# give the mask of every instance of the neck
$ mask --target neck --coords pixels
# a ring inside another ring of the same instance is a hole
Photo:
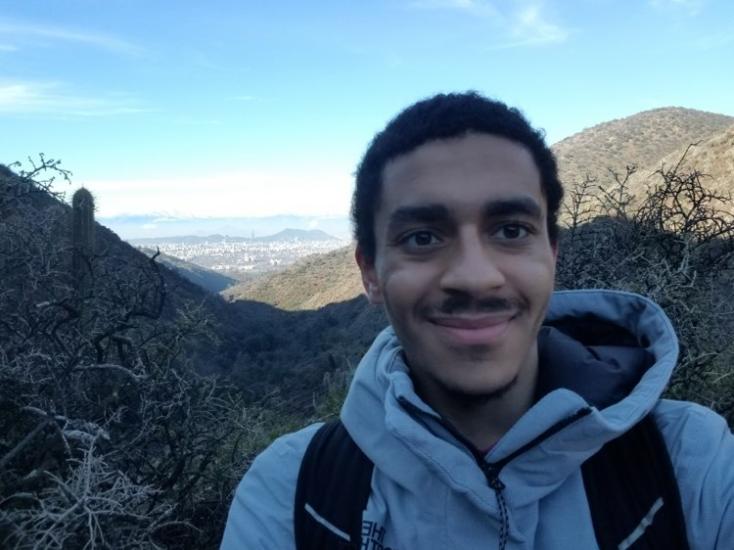
[[[439,413],[448,421],[478,449],[487,449],[495,444],[519,419],[532,405],[534,389],[521,386],[519,381],[500,398],[489,398],[477,403],[448,405]]]
[[[494,445],[519,419],[532,405],[537,382],[538,362],[537,346],[534,346],[517,375],[506,387],[499,389],[491,394],[470,394],[416,382],[416,390],[424,400],[478,449],[486,449]]]

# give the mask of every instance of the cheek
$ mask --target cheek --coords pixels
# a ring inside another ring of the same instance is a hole
[[[538,279],[553,279],[555,272],[555,258],[550,248],[541,247],[524,256],[519,256],[515,258],[516,261],[512,262],[512,270],[515,276],[519,277],[521,280],[530,277],[534,277]]]
[[[410,264],[396,263],[394,265],[386,264],[381,276],[384,291],[396,295],[408,297],[409,296],[416,296],[430,292],[434,285],[435,274],[433,269],[427,264],[414,263]]]
[[[432,292],[436,288],[433,283],[434,277],[431,271],[419,265],[406,266],[402,265],[386,266],[384,271],[380,275],[382,293],[388,313],[392,318],[405,318],[429,300]]]
[[[550,256],[524,266],[524,268],[516,270],[511,276],[517,285],[522,288],[525,293],[539,303],[546,303],[549,299],[555,285],[555,264]]]

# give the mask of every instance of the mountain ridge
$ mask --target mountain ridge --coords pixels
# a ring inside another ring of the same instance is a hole
[[[281,309],[292,311],[318,309],[331,303],[347,301],[362,295],[362,284],[354,259],[354,245],[349,245],[327,253],[311,255],[298,261],[288,268],[246,283],[235,285],[223,291],[222,295],[228,300],[233,301],[244,299],[267,303]]]
[[[630,179],[630,187],[639,194],[653,186],[660,170],[670,170],[677,167],[680,172],[689,173],[695,170],[705,181],[706,187],[725,197],[730,196],[734,189],[734,124],[721,132],[711,135],[696,142],[682,146],[666,155],[654,165],[641,167]]]
[[[571,196],[570,189],[588,175],[596,179],[596,184],[606,189],[614,181],[609,169],[625,174],[627,166],[637,166],[637,172],[629,180],[631,192],[639,194],[655,182],[655,171],[663,166],[671,167],[676,165],[690,144],[699,143],[688,151],[687,160],[681,167],[687,170],[697,163],[702,173],[714,172],[708,179],[718,192],[725,194],[734,191],[734,117],[725,115],[681,107],[663,107],[645,111],[626,117],[600,123],[559,141],[551,147],[558,160],[559,174],[566,190],[566,201]],[[325,255],[317,255],[273,275],[227,289],[223,295],[229,300],[248,299],[266,302],[288,310],[311,309],[325,306],[331,297],[341,300],[358,297],[363,293],[358,269],[353,258],[353,249],[344,248]],[[643,144],[641,151],[631,152],[632,147]]]
[[[167,267],[173,270],[186,279],[212,293],[216,294],[221,292],[237,283],[238,280],[218,272],[188,261],[145,247],[138,248],[150,257],[154,257],[157,253],[156,260]]]
[[[141,245],[159,243],[175,243],[196,244],[208,242],[268,242],[281,241],[304,240],[322,241],[331,240],[337,241],[342,240],[319,229],[306,230],[290,228],[286,228],[274,234],[260,237],[249,237],[232,235],[214,234],[204,236],[190,235],[155,237],[135,238],[127,240],[132,244]]]
[[[653,166],[666,156],[690,144],[709,138],[734,124],[733,116],[680,107],[661,107],[600,123],[559,141],[551,146],[558,162],[560,179],[567,188],[581,181],[588,175],[597,179],[599,184],[605,186],[612,183],[613,179],[608,170],[624,173],[627,165],[644,166]]]

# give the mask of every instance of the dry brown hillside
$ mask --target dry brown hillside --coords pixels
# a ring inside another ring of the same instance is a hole
[[[630,180],[630,188],[635,189],[643,189],[660,180],[655,172],[661,168],[668,169],[675,167],[680,161],[680,170],[685,173],[695,170],[705,175],[704,182],[707,188],[711,189],[724,196],[731,194],[734,190],[734,124],[725,130],[691,145],[685,145],[668,154],[651,165],[641,168]]]
[[[609,180],[607,168],[623,173],[627,164],[642,167],[659,166],[661,159],[680,150],[688,145],[708,138],[725,130],[734,123],[734,117],[679,107],[667,107],[642,112],[631,116],[599,124],[560,141],[551,147],[558,158],[560,176],[565,186],[569,186],[584,179],[587,174],[598,178],[601,185]]]
[[[664,164],[668,166],[675,165],[689,144],[701,142],[687,154],[688,166],[695,165],[700,172],[711,175],[718,191],[734,189],[734,117],[677,107],[671,107],[647,111],[628,117],[600,124],[563,140],[552,147],[559,160],[559,171],[566,188],[581,180],[588,174],[598,177],[599,183],[603,183],[609,178],[607,169],[612,168],[623,173],[627,165],[639,166],[638,172],[630,181],[631,191],[642,188],[644,176],[648,176]],[[353,247],[346,247],[328,254],[310,257],[283,271],[262,279],[232,287],[222,293],[231,299],[264,302],[283,309],[294,310],[316,309],[330,303],[348,300],[362,294],[362,287],[353,257]]]
[[[249,283],[237,285],[226,290],[222,294],[227,298],[237,300],[250,300],[267,303],[284,310],[306,310],[317,309],[331,303],[349,300],[362,293],[362,284],[354,258],[354,246],[347,246],[331,252],[307,257],[285,270]]]

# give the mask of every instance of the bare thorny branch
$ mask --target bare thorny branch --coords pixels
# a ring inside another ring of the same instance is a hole
[[[204,500],[216,517],[229,495],[218,488],[218,477],[228,479],[232,473],[217,474],[225,465],[217,456],[222,442],[231,433],[236,417],[221,396],[231,391],[195,374],[183,353],[191,337],[205,338],[209,321],[191,305],[170,301],[165,278],[155,257],[136,259],[111,250],[88,257],[92,285],[81,296],[75,296],[69,275],[65,211],[61,206],[34,201],[49,190],[53,180],[32,183],[27,179],[59,166],[57,161],[42,158],[21,178],[0,173],[0,208],[13,215],[0,220],[0,400],[0,546],[10,548],[165,548],[172,539],[195,546],[212,545],[217,529],[199,508]]]
[[[695,169],[686,171],[682,169],[689,147],[673,168],[663,167],[655,172],[658,181],[641,197],[633,199],[629,183],[635,167],[628,167],[625,174],[613,174],[615,183],[612,187],[589,192],[589,177],[586,187],[579,187],[577,192],[586,195],[583,203],[572,193],[570,210],[580,212],[579,204],[587,204],[597,197],[603,207],[583,223],[571,223],[568,231],[562,234],[558,267],[558,284],[564,288],[611,287],[643,293],[662,305],[674,321],[682,343],[680,364],[674,376],[671,395],[710,404],[734,421],[734,377],[730,376],[734,347],[729,344],[734,325],[734,309],[730,298],[734,280],[734,209],[730,196],[716,192],[708,186],[709,178]]]

